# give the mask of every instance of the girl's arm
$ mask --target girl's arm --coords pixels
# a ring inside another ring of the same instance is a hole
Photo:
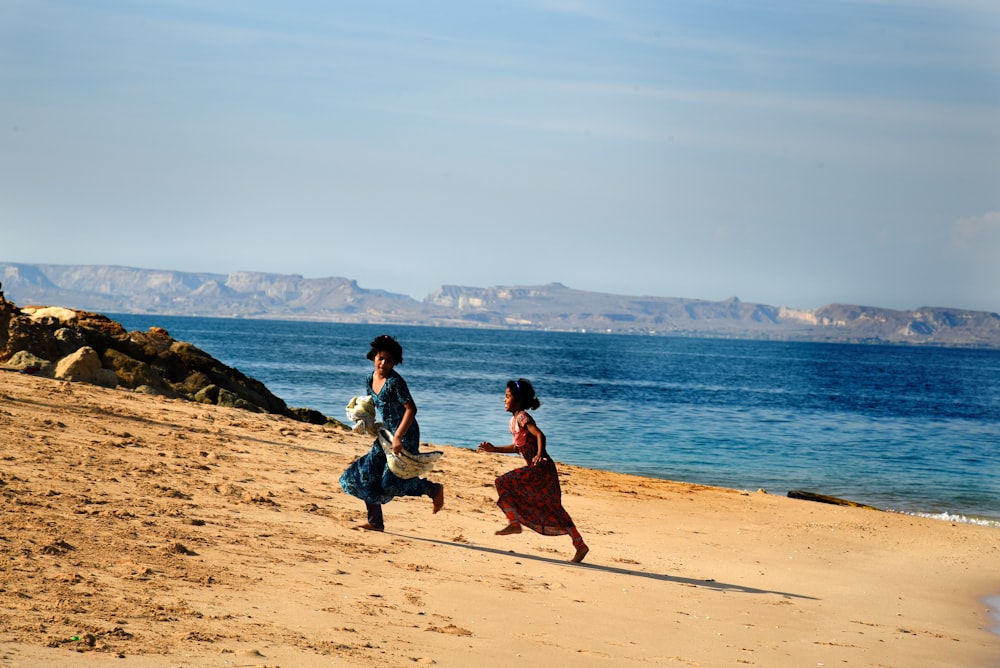
[[[495,446],[491,443],[487,442],[481,442],[478,447],[478,451],[514,454],[519,452],[519,451],[516,445],[512,444],[503,446]]]
[[[537,444],[537,452],[531,463],[533,464],[537,464],[543,459],[547,459],[546,444],[546,438],[544,434],[532,420],[525,425],[528,431],[536,438]]]
[[[393,444],[392,448],[394,453],[398,455],[403,450],[403,437],[409,429],[415,420],[415,416],[417,412],[416,403],[411,400],[404,403],[404,414],[393,436]]]

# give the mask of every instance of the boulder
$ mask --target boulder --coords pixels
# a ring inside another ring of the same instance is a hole
[[[186,368],[204,373],[212,383],[234,394],[269,413],[283,414],[292,418],[284,401],[274,395],[260,382],[246,376],[236,369],[226,366],[203,351],[189,343],[174,341],[169,348],[183,361]]]
[[[220,387],[218,394],[217,405],[244,409],[254,412],[261,412],[261,408],[253,403],[244,399],[237,394]]]
[[[134,357],[147,361],[155,359],[161,354],[169,351],[175,342],[164,329],[155,327],[146,332],[135,331],[128,334],[128,339],[135,348]]]
[[[35,322],[51,325],[71,322],[77,319],[77,312],[71,309],[60,307],[47,307],[29,306],[20,310]]]
[[[168,350],[157,354],[156,358],[149,362],[152,367],[156,369],[167,382],[172,383],[182,383],[186,381],[191,372],[184,363],[182,359],[174,351]]]
[[[172,387],[181,394],[193,397],[210,387],[218,388],[206,374],[200,371],[196,371],[189,373],[180,383],[171,383]],[[217,388],[216,390],[216,399],[217,397]],[[215,399],[211,402],[214,403]]]
[[[220,389],[219,387],[213,384],[208,384],[193,395],[193,401],[200,403],[215,404],[218,402]]]
[[[52,378],[55,368],[55,363],[40,358],[27,351],[18,351],[7,361],[8,365],[19,369],[23,372],[36,374]]]
[[[98,372],[102,369],[101,360],[96,351],[92,348],[85,346],[58,361],[54,375],[56,379],[78,382],[85,382],[97,384]]]
[[[112,389],[116,388],[118,385],[118,379],[114,371],[105,368],[101,368],[97,372],[93,381],[93,384]]]
[[[84,346],[88,345],[85,337],[77,330],[67,327],[61,327],[55,330],[53,335],[56,341],[59,357],[64,357]]]
[[[0,351],[0,360],[9,359],[15,352],[24,351],[48,361],[54,361],[60,359],[59,346],[52,330],[42,325],[35,326],[34,322],[26,316],[19,314],[13,314],[7,320],[7,326],[3,343],[3,347]]]
[[[107,349],[102,357],[102,363],[104,368],[111,371],[116,377],[119,385],[132,389],[142,386],[148,386],[152,388],[159,394],[176,397],[177,393],[164,381],[158,371],[149,365],[133,358],[115,349]]]
[[[299,421],[317,425],[321,425],[337,421],[332,420],[319,411],[313,409],[297,407],[290,407],[289,412]]]

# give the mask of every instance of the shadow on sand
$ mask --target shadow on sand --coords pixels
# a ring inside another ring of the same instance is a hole
[[[384,533],[406,539],[420,541],[496,555],[534,561],[575,568],[589,569],[596,572],[642,578],[728,592],[751,594],[768,594],[810,600],[819,600],[814,597],[793,593],[753,588],[740,585],[720,582],[711,579],[703,580],[682,577],[587,563],[575,563],[563,560],[521,553],[510,550],[506,550],[404,534],[389,532]]]

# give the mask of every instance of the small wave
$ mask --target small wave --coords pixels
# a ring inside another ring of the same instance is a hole
[[[963,523],[989,527],[1000,528],[1000,520],[994,519],[967,516],[948,513],[932,513],[910,512],[901,512],[901,514],[909,515],[913,516],[959,523]]]

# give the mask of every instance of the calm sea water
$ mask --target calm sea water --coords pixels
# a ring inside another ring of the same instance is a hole
[[[258,380],[292,406],[309,407],[342,421],[348,399],[365,391],[368,343],[376,334],[392,333],[404,346],[404,364],[399,367],[418,403],[422,441],[473,448],[482,440],[505,443],[509,438],[502,400],[506,380],[523,376],[532,380],[543,405],[534,416],[548,437],[550,454],[558,461],[605,470],[783,495],[794,488],[836,496],[892,510],[1000,525],[1000,350],[780,342],[523,331],[507,331],[133,315],[112,316],[130,330],[159,326]]]

